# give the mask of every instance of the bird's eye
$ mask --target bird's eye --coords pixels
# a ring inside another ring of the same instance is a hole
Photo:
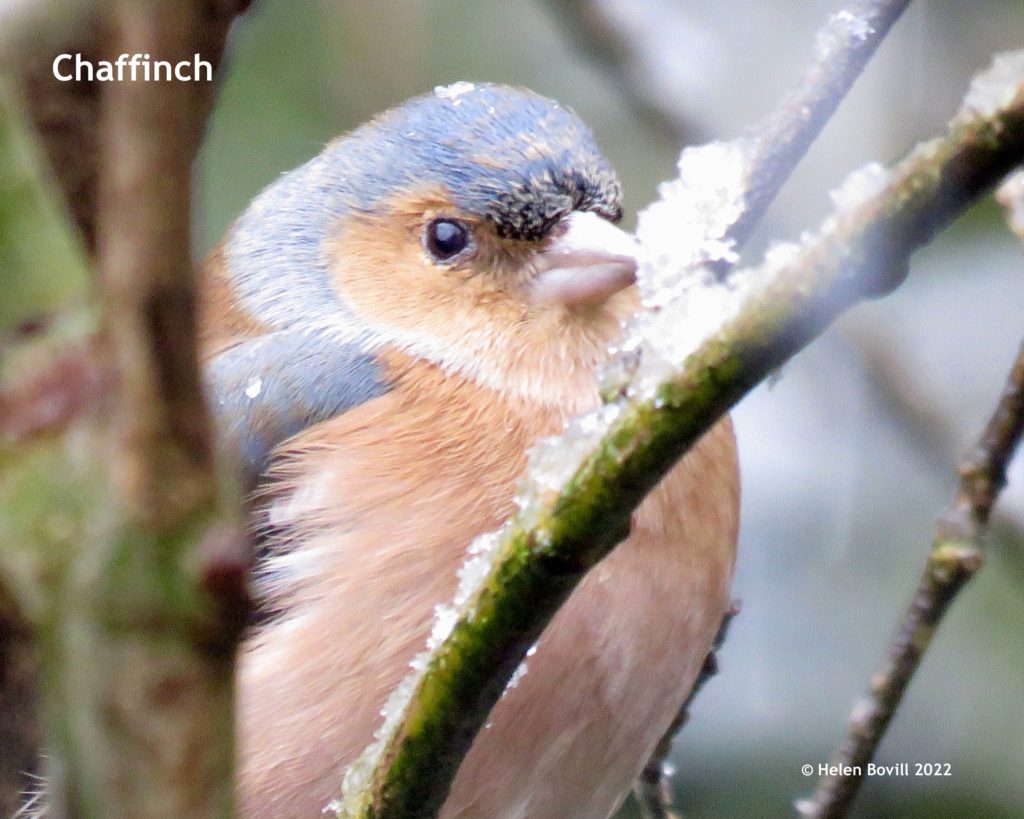
[[[464,251],[471,244],[471,236],[468,226],[462,221],[445,218],[432,220],[426,227],[424,242],[427,250],[435,260],[442,262],[450,260]]]

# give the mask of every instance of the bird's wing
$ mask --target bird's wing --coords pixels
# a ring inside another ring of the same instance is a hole
[[[325,330],[298,327],[276,331],[242,341],[216,355],[206,365],[206,387],[224,449],[241,463],[245,490],[252,490],[268,466],[273,450],[284,440],[313,425],[336,416],[351,408],[386,392],[389,388],[379,362],[357,341],[341,339]]]

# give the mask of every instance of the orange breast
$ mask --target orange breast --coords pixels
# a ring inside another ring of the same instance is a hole
[[[259,631],[244,647],[239,674],[240,782],[241,816],[315,815],[338,793],[343,769],[371,741],[382,704],[425,643],[436,605],[449,602],[471,538],[500,524],[513,509],[512,496],[530,442],[561,429],[562,413],[500,394],[428,364],[389,355],[396,389],[292,440],[273,478],[272,520],[293,541],[268,568],[267,584],[287,607],[284,617]],[[506,693],[462,766],[442,815],[446,817],[600,817],[612,812],[681,703],[706,654],[729,598],[739,499],[732,427],[725,420],[709,433],[637,511],[632,536],[590,573],[546,630],[518,685]]]

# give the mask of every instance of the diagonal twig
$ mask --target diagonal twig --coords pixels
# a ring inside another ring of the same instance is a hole
[[[831,117],[885,37],[909,5],[911,0],[860,0],[837,13],[817,33],[814,57],[797,83],[754,132],[754,147],[743,212],[727,234],[737,247],[742,246],[788,178]],[[637,13],[631,4],[618,15],[602,0],[549,0],[549,7],[558,14],[567,33],[584,44],[591,53],[596,54],[627,99],[643,115],[663,129],[672,129],[676,137],[683,140],[695,129],[678,107],[666,104],[649,90],[665,84],[668,67],[651,69],[652,59],[641,59],[645,44],[624,29],[621,16]]]
[[[873,677],[870,695],[856,707],[850,719],[850,734],[829,766],[843,773],[823,777],[812,798],[796,803],[800,814],[811,819],[834,819],[845,816],[862,782],[864,766],[871,760],[935,631],[951,602],[983,563],[982,539],[988,529],[994,503],[1006,481],[1006,469],[1024,432],[1024,348],[1023,344],[1008,377],[1007,384],[994,412],[975,446],[959,463],[960,484],[952,502],[937,522],[931,553],[921,581],[881,670]],[[996,191],[996,197],[1005,210],[1009,226],[1024,242],[1024,170],[1010,175]]]
[[[839,773],[822,778],[813,797],[797,803],[798,812],[809,819],[837,819],[846,815],[863,779],[865,767],[872,758],[950,603],[981,566],[984,558],[982,542],[996,498],[1006,482],[1006,468],[1024,432],[1024,348],[1022,344],[996,409],[972,450],[960,461],[960,483],[952,502],[937,522],[932,548],[922,578],[881,669],[872,677],[870,693],[856,706],[851,717],[848,737],[829,766]]]
[[[795,87],[758,129],[753,173],[749,185],[744,213],[732,228],[731,235],[738,245],[744,243],[800,160],[827,123],[891,28],[909,5],[910,0],[863,0],[836,13],[816,35],[815,57]]]
[[[675,737],[690,719],[690,709],[694,701],[705,685],[719,672],[718,653],[725,641],[730,624],[740,610],[740,601],[733,601],[729,609],[725,614],[711,648],[687,697],[675,718],[659,742],[633,787],[633,793],[644,819],[680,819],[679,814],[674,810],[671,778],[673,770],[668,761]]]

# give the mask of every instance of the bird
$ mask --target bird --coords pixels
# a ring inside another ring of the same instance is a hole
[[[232,458],[247,495],[256,547],[253,581],[258,611],[240,649],[236,683],[237,801],[245,817],[317,816],[339,794],[344,771],[372,740],[386,700],[425,645],[437,605],[451,601],[467,548],[476,536],[495,529],[515,510],[515,491],[530,445],[601,402],[594,373],[640,304],[635,283],[639,253],[634,237],[620,228],[622,187],[590,130],[572,110],[527,89],[460,81],[413,98],[333,141],[304,165],[279,177],[252,201],[202,266],[199,303],[204,380],[225,456]],[[586,575],[532,648],[526,675],[500,699],[460,767],[439,815],[444,819],[600,819],[614,813],[692,687],[728,605],[738,528],[739,482],[734,433],[727,417],[714,426],[669,473],[632,516],[630,536]]]

